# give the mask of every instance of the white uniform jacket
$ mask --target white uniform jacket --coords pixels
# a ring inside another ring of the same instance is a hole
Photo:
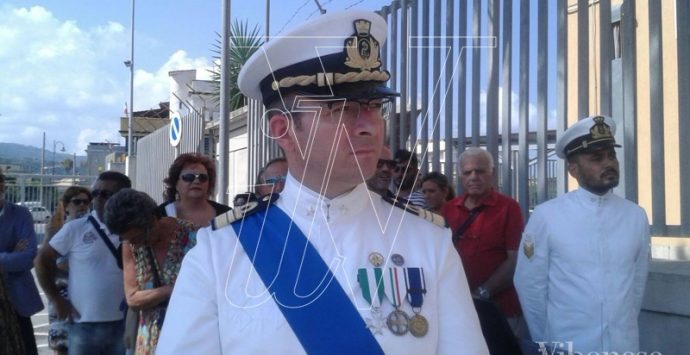
[[[397,253],[404,257],[404,267],[423,267],[427,290],[421,312],[429,322],[429,333],[421,339],[408,334],[401,336],[395,335],[387,329],[374,336],[386,354],[488,354],[459,257],[452,245],[450,231],[383,201],[379,195],[369,192],[364,184],[358,185],[353,191],[329,200],[304,187],[289,175],[285,188],[276,204],[292,219],[320,254],[364,319],[371,317],[369,306],[362,295],[357,280],[358,268],[370,268],[369,255],[375,251],[386,257]],[[206,228],[199,231],[197,244],[185,258],[171,298],[156,354],[300,354],[305,352],[297,337],[266,289],[238,240],[231,225],[217,230]],[[394,310],[390,302],[384,301],[382,307],[385,316]],[[413,311],[406,302],[402,309],[411,316]],[[319,328],[319,319],[313,319],[314,328]]]
[[[531,215],[522,238],[514,281],[533,341],[546,341],[547,345],[565,348],[570,347],[579,352],[599,351],[636,352],[639,346],[638,319],[647,276],[650,248],[650,234],[646,214],[641,207],[610,192],[600,197],[581,188],[538,206]]]

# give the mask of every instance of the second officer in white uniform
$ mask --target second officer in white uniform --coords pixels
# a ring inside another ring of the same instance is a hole
[[[396,94],[384,86],[390,74],[382,69],[379,55],[386,36],[386,24],[378,14],[355,10],[323,15],[292,30],[283,37],[270,39],[244,66],[239,77],[239,88],[250,98],[261,99],[268,108],[267,134],[275,138],[287,157],[289,172],[283,192],[247,207],[243,216],[239,209],[215,219],[215,229],[207,228],[198,232],[198,245],[186,256],[173,292],[158,346],[158,354],[366,353],[371,354],[488,354],[460,260],[451,243],[451,234],[437,215],[396,205],[367,190],[365,180],[374,173],[384,138],[383,108]]]
[[[556,144],[557,156],[567,160],[569,173],[578,181],[580,188],[537,206],[531,216],[523,234],[514,281],[532,338],[542,348],[551,348],[564,353],[636,353],[639,346],[638,318],[646,281],[650,248],[649,229],[645,211],[637,205],[614,194],[612,190],[619,183],[619,165],[614,148],[619,146],[614,141],[615,123],[610,117],[595,116],[582,119],[565,131]]]

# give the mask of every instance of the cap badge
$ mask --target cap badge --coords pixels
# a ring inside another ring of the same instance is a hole
[[[369,71],[376,68],[380,67],[381,63],[379,59],[380,47],[379,43],[370,33],[371,21],[360,19],[353,22],[355,30],[355,34],[344,41],[347,55],[346,60],[344,64],[352,68]]]
[[[601,139],[612,138],[613,136],[610,129],[609,125],[605,123],[605,118],[602,116],[597,116],[593,118],[595,123],[590,130],[590,133],[592,140],[597,140]]]

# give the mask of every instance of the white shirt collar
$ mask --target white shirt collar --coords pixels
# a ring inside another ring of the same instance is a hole
[[[612,189],[603,195],[598,195],[591,192],[581,187],[575,192],[575,194],[579,201],[588,206],[596,207],[601,206],[609,200],[613,194],[613,190]]]
[[[296,216],[312,217],[318,214],[322,214],[328,222],[336,220],[340,217],[344,217],[358,212],[366,206],[370,198],[366,185],[364,182],[356,186],[350,191],[340,195],[332,199],[325,197],[303,185],[288,172],[286,179],[285,187],[280,194],[282,202],[286,208],[288,214],[292,213]]]

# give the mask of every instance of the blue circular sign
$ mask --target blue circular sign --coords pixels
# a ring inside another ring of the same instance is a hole
[[[173,116],[170,123],[169,134],[170,142],[172,146],[176,146],[179,145],[181,138],[182,128],[181,119],[177,116]]]

